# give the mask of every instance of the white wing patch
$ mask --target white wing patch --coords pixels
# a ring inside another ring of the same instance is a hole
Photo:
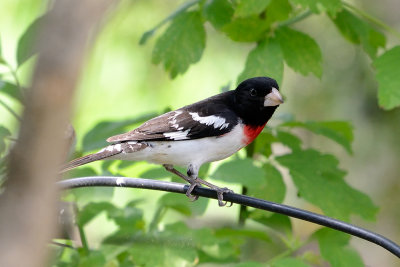
[[[183,131],[171,132],[163,133],[163,135],[167,138],[169,138],[175,140],[185,140],[190,138],[187,136],[190,130],[190,129],[185,130],[187,131]]]
[[[192,113],[188,113],[192,116],[193,120],[197,121],[208,126],[211,125],[216,129],[220,128],[219,129],[221,130],[228,127],[229,125],[224,118],[213,115],[202,117],[197,114],[199,113],[191,112]]]
[[[181,112],[183,111],[176,111],[175,110],[174,115],[173,115],[168,118],[169,120],[169,122],[167,123],[171,124],[172,127],[178,130],[182,130],[183,128],[184,127],[179,127],[179,124],[177,124],[177,116],[183,113]]]

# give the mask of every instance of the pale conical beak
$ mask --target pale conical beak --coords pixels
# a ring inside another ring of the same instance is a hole
[[[264,105],[265,107],[270,106],[276,106],[281,104],[284,103],[282,96],[279,91],[275,88],[272,88],[272,89],[271,93],[270,93],[265,96]]]

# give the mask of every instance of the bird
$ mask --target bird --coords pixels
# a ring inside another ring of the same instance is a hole
[[[223,200],[223,194],[234,192],[226,187],[222,188],[208,182],[198,177],[200,167],[205,163],[217,161],[227,158],[249,144],[258,136],[274,113],[278,106],[284,102],[277,83],[273,78],[265,77],[253,77],[243,81],[233,90],[227,91],[161,115],[151,119],[145,122],[137,128],[125,133],[113,136],[106,139],[110,144],[99,151],[73,160],[63,167],[62,173],[82,165],[99,160],[118,160],[145,161],[161,165],[168,171],[182,178],[190,184],[186,194],[192,201],[198,200],[198,196],[193,196],[192,192],[196,186],[206,186],[216,191],[219,206],[227,205]],[[187,171],[185,175],[174,168],[174,166],[186,167]]]

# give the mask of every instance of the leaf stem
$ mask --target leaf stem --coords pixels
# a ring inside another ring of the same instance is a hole
[[[378,19],[374,17],[366,12],[359,9],[353,5],[346,2],[343,2],[343,5],[349,9],[353,11],[368,20],[372,23],[375,24],[388,32],[392,34],[397,38],[400,39],[400,33],[396,30]]]
[[[189,8],[194,5],[198,3],[201,0],[192,0],[185,3],[177,9],[167,17],[157,24],[154,28],[150,30],[145,32],[142,36],[139,42],[140,46],[141,45],[145,44],[148,39],[153,36],[154,33],[162,26],[170,20],[171,20],[175,17]]]
[[[153,218],[151,222],[149,227],[149,231],[152,232],[156,230],[157,226],[161,220],[164,215],[166,210],[165,207],[161,206],[159,206],[155,213]]]
[[[82,246],[86,254],[89,254],[90,251],[87,240],[83,227],[79,224],[77,222],[77,225],[78,229],[82,244]]]
[[[288,26],[292,24],[296,23],[310,16],[310,15],[314,13],[310,10],[307,10],[294,17],[288,19],[278,24],[277,28],[282,27]]]
[[[4,60],[4,65],[8,68],[10,73],[13,78],[18,89],[23,97],[25,96],[25,93],[22,88],[18,78],[17,71],[18,70],[14,69],[8,61]]]
[[[267,266],[271,266],[274,262],[278,260],[286,257],[289,256],[302,247],[308,243],[310,241],[306,241],[304,242],[299,242],[290,247],[288,247],[288,249],[283,252],[279,254],[267,261]]]
[[[0,99],[0,105],[1,105],[7,110],[20,122],[21,122],[21,118],[10,106]]]

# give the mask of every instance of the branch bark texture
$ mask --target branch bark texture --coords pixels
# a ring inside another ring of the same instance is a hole
[[[36,44],[39,54],[32,81],[32,85],[29,91],[22,119],[18,141],[10,154],[9,172],[4,191],[0,198],[0,266],[45,266],[48,258],[48,245],[51,238],[57,230],[55,224],[57,216],[56,209],[58,192],[55,182],[59,176],[58,172],[66,154],[67,142],[64,138],[68,119],[71,109],[71,102],[87,50],[89,37],[104,15],[106,11],[115,1],[106,0],[57,0],[41,26]]]

